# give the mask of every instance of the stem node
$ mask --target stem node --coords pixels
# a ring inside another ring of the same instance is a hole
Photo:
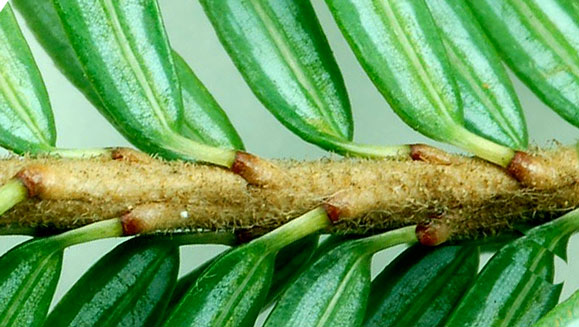
[[[29,198],[40,196],[44,191],[44,185],[45,167],[38,165],[31,165],[22,169],[16,174],[15,179],[19,180],[22,184],[27,189]]]
[[[332,223],[335,223],[339,221],[341,214],[341,209],[337,206],[333,205],[329,203],[324,203],[323,205],[323,209],[324,209],[329,219]]]
[[[281,177],[283,176],[279,168],[270,162],[267,161],[256,156],[242,151],[238,151],[235,156],[235,159],[230,169],[234,173],[245,179],[249,185],[265,188],[273,188],[279,186]]]
[[[415,230],[417,238],[422,245],[429,246],[436,246],[441,244],[445,242],[449,239],[450,235],[450,226],[441,219],[434,219],[429,222],[418,224]]]
[[[414,144],[410,146],[411,147],[410,156],[414,161],[422,161],[428,163],[442,165],[450,165],[458,161],[451,155],[441,150],[428,145],[422,144]]]
[[[120,147],[110,149],[112,160],[121,160],[126,161],[132,163],[148,163],[153,160],[148,154],[130,148]]]
[[[571,185],[579,182],[579,176],[576,171],[579,166],[579,161],[575,152],[572,148],[565,151],[561,151],[548,156],[537,154],[530,154],[525,152],[517,151],[508,166],[507,171],[525,187],[540,190],[551,190],[559,188],[563,185]]]

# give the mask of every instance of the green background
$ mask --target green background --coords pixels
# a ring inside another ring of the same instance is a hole
[[[172,45],[188,62],[225,110],[236,127],[250,152],[269,158],[313,159],[329,155],[312,145],[305,143],[288,131],[269,114],[252,94],[219,43],[198,2],[191,0],[159,0]],[[411,130],[393,113],[362,70],[333,21],[323,1],[314,1],[314,5],[343,73],[352,105],[355,124],[355,138],[358,142],[380,144],[393,144],[427,142],[451,150],[456,150],[431,141]],[[22,26],[43,75],[51,100],[56,120],[59,146],[69,148],[124,146],[129,145],[89,103],[57,70],[26,28]],[[543,104],[523,85],[513,77],[516,89],[525,112],[529,129],[531,143],[535,145],[548,145],[555,140],[567,144],[577,141],[578,130],[557,116]],[[57,291],[58,299],[97,258],[117,244],[119,240],[103,240],[67,249],[61,281]],[[579,287],[579,236],[571,239],[569,265],[558,261],[556,281],[566,281],[563,293],[564,299]],[[189,246],[182,249],[182,274],[226,248],[221,246]],[[403,248],[399,247],[380,253],[375,258],[374,273]],[[0,253],[4,252],[26,237],[1,237],[0,242]]]

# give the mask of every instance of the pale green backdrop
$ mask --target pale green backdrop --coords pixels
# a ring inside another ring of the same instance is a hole
[[[328,154],[302,141],[288,131],[271,116],[252,94],[219,43],[198,2],[193,0],[159,0],[173,47],[181,53],[226,111],[242,137],[249,151],[265,157],[280,158],[284,157],[302,159],[317,158]],[[355,122],[355,139],[365,143],[390,144],[426,142],[436,144],[406,127],[393,113],[362,70],[342,37],[323,2],[314,0],[314,5],[343,73],[352,103]],[[24,30],[45,80],[51,99],[56,118],[59,146],[70,148],[129,145],[56,69],[24,25]],[[555,140],[565,143],[576,142],[579,134],[575,128],[561,119],[540,102],[525,86],[515,79],[515,85],[526,114],[531,139],[534,144],[543,145]],[[117,244],[119,240],[104,240],[67,249],[62,278],[57,293],[58,299],[97,258]],[[571,239],[569,265],[558,262],[557,281],[567,280],[562,297],[567,297],[579,287],[579,236]],[[195,246],[182,249],[182,273],[186,272],[226,247],[217,246]],[[400,247],[376,255],[374,274],[394,255],[400,251]],[[0,242],[0,253],[26,238],[23,237],[1,237]]]

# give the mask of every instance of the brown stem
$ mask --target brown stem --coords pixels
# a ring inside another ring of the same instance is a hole
[[[444,223],[444,238],[464,238],[511,229],[514,224],[525,221],[540,222],[579,206],[579,163],[575,149],[561,148],[553,151],[537,153],[532,157],[547,158],[556,175],[549,174],[549,188],[544,189],[524,187],[504,169],[479,159],[455,156],[446,164],[417,161],[344,159],[335,161],[326,159],[311,162],[273,161],[282,177],[275,181],[276,187],[250,187],[243,178],[219,167],[187,163],[156,160],[65,159],[49,158],[39,159],[17,158],[0,160],[0,183],[4,183],[20,171],[22,176],[31,176],[36,197],[20,203],[0,218],[0,228],[10,226],[33,228],[47,226],[60,229],[68,229],[113,217],[123,217],[125,227],[134,232],[145,233],[160,230],[198,229],[209,230],[270,230],[318,206],[335,209],[334,230],[355,233],[376,232],[408,225],[428,226],[434,217]]]

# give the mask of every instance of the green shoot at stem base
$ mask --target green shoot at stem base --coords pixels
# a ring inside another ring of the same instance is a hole
[[[121,220],[117,218],[97,222],[75,229],[52,237],[52,240],[56,242],[61,243],[63,247],[67,247],[78,244],[88,242],[99,239],[118,237],[124,236]]]
[[[381,146],[377,145],[361,144],[350,142],[336,142],[334,143],[341,153],[347,156],[369,158],[405,158],[409,156],[412,148],[408,145]]]
[[[418,242],[418,240],[415,231],[417,226],[412,225],[372,236],[355,241],[360,243],[367,251],[369,255],[396,245],[403,244],[407,244],[411,245]]]
[[[325,211],[322,207],[318,207],[291,221],[276,229],[260,238],[255,240],[257,242],[261,242],[265,243],[267,248],[272,252],[276,252],[297,240],[330,226],[330,221]]]
[[[487,160],[500,166],[506,168],[509,164],[515,155],[515,151],[512,149],[498,144],[481,137],[463,128],[459,128],[454,131],[454,136],[451,142],[454,145],[474,153],[478,157]]]
[[[29,197],[27,188],[19,179],[13,178],[7,182],[7,183],[0,187],[0,216],[17,204],[25,200]]]
[[[77,159],[97,157],[111,155],[111,149],[105,148],[76,149],[68,149],[54,148],[44,154],[51,156],[54,156],[62,158]]]
[[[211,146],[191,140],[177,134],[169,135],[169,140],[166,145],[168,149],[182,155],[183,157],[191,160],[209,163],[228,168],[231,168],[235,160],[237,151],[232,149],[225,149]]]

